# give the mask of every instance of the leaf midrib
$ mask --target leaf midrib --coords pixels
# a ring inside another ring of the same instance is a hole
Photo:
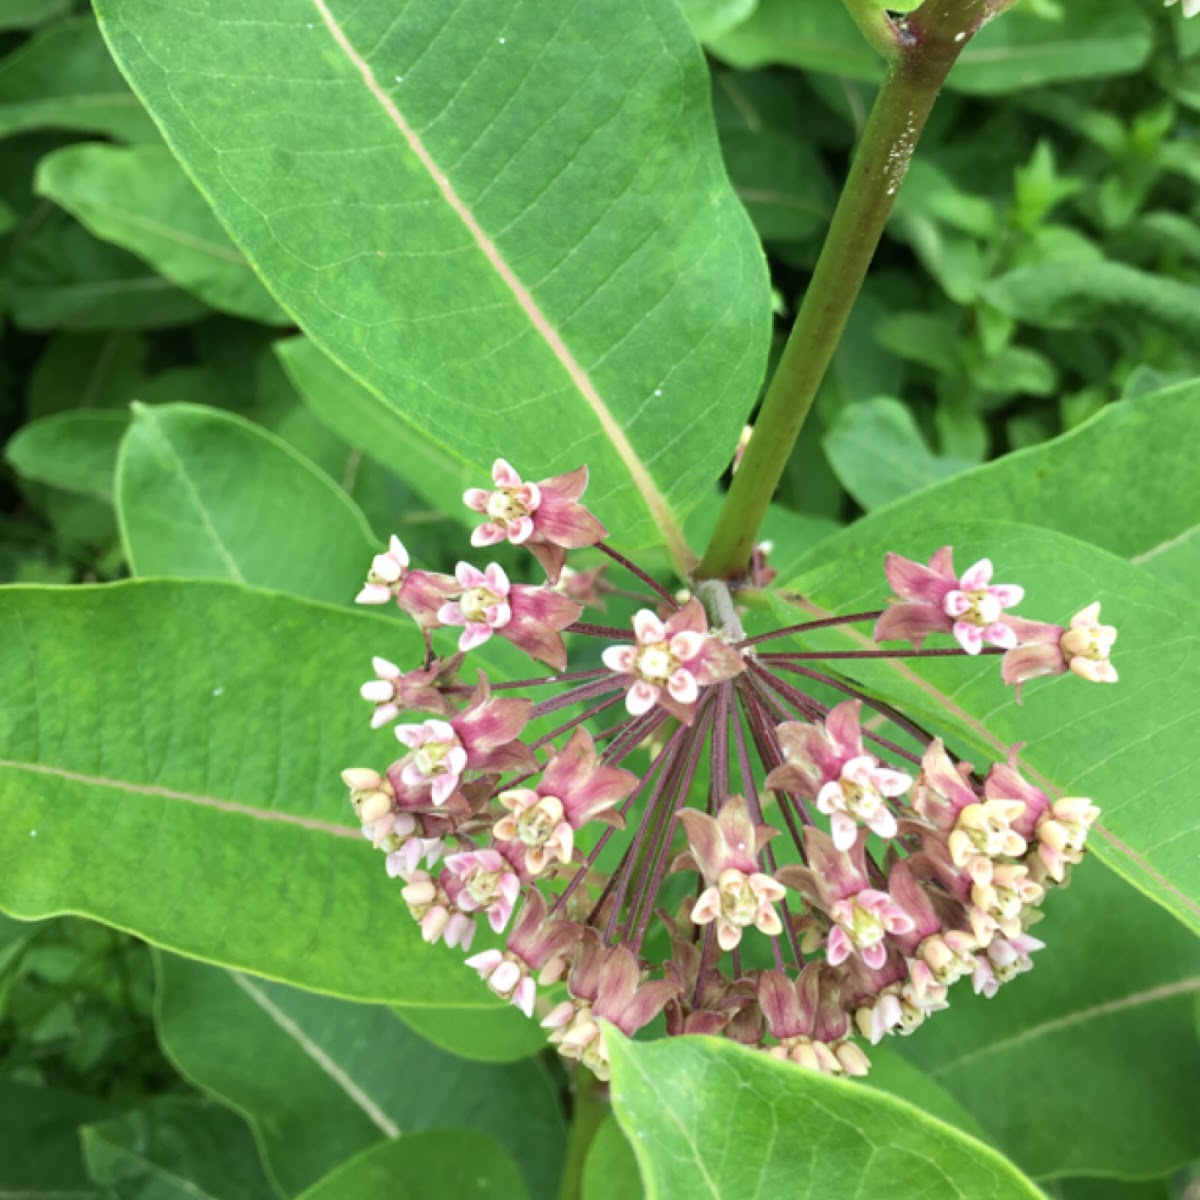
[[[336,47],[360,76],[369,93],[424,168],[443,200],[469,233],[483,257],[499,277],[540,338],[544,342],[593,413],[611,446],[623,463],[658,528],[673,559],[682,568],[690,567],[695,560],[667,501],[609,407],[545,313],[488,236],[414,129],[410,126],[391,96],[381,87],[370,66],[349,39],[324,0],[311,0]]]

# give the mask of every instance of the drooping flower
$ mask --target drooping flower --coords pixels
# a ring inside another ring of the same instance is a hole
[[[396,726],[396,738],[408,748],[409,753],[389,771],[389,779],[398,780],[401,787],[429,793],[433,806],[443,806],[458,789],[466,770],[500,773],[511,770],[532,770],[537,764],[528,748],[516,739],[529,720],[532,705],[528,700],[514,698],[492,699],[485,676],[481,680],[468,707],[447,721],[432,719],[417,725]]]
[[[398,538],[393,535],[389,539],[387,551],[374,557],[364,586],[356,597],[356,603],[367,605],[385,604],[392,599],[425,629],[438,625],[438,610],[458,590],[455,581],[446,575],[410,569],[410,556]]]
[[[785,723],[775,730],[786,761],[767,777],[767,788],[797,792],[815,800],[819,811],[830,816],[834,845],[840,850],[850,849],[863,825],[882,838],[891,838],[897,833],[897,818],[886,803],[908,792],[914,781],[904,772],[882,766],[874,755],[864,752],[860,726],[861,701],[846,701],[830,710],[822,726],[797,722]]]
[[[884,568],[897,598],[879,617],[873,634],[875,641],[908,640],[918,649],[927,637],[938,632],[952,633],[963,650],[972,655],[979,654],[985,643],[1011,650],[1018,642],[1010,625],[1001,619],[1003,612],[1021,602],[1025,590],[1019,586],[990,584],[993,568],[989,559],[980,560],[959,577],[955,575],[951,547],[942,547],[926,566],[889,552]]]
[[[389,660],[376,656],[371,661],[377,677],[362,685],[359,695],[376,706],[371,721],[371,728],[376,729],[392,722],[403,711],[418,711],[449,717],[451,711],[449,704],[439,686],[453,679],[461,665],[462,657],[456,656],[447,660],[434,660],[429,666],[406,672]]]
[[[565,551],[594,545],[607,535],[605,527],[578,502],[588,483],[587,467],[534,483],[526,483],[507,461],[498,457],[492,468],[494,490],[471,488],[464,495],[464,502],[472,509],[485,515],[487,519],[472,533],[471,544],[478,547],[493,545],[505,540],[528,548],[543,566],[551,583],[557,582],[565,559]]]
[[[729,952],[740,943],[744,929],[753,926],[770,938],[782,933],[782,923],[774,905],[786,895],[784,886],[761,869],[759,857],[768,840],[779,832],[768,826],[753,824],[745,798],[735,795],[724,800],[716,818],[687,808],[679,814],[688,839],[688,853],[675,862],[676,868],[699,870],[705,885],[690,914],[691,922],[701,926],[715,922],[717,941],[721,949]]]
[[[740,655],[721,639],[708,632],[708,620],[701,602],[694,597],[664,622],[649,609],[641,609],[633,619],[635,644],[610,646],[602,655],[603,662],[612,671],[627,678],[626,708],[631,715],[639,716],[659,704],[679,720],[690,723],[701,688],[733,677],[745,669]]]
[[[1048,890],[1062,884],[1081,857],[1098,809],[1083,797],[1055,797],[1023,776],[1015,754],[975,770],[908,716],[866,693],[838,669],[855,651],[771,651],[764,643],[833,626],[878,620],[877,634],[914,641],[906,655],[975,656],[985,643],[1007,649],[1003,675],[1064,674],[1109,678],[1113,632],[1091,605],[1064,627],[1011,615],[1021,589],[993,584],[986,558],[958,578],[947,547],[927,567],[891,554],[886,567],[897,597],[886,611],[829,616],[746,638],[737,608],[738,585],[687,581],[696,594],[675,591],[601,541],[593,548],[609,562],[574,576],[565,569],[550,480],[528,485],[501,463],[496,492],[484,493],[489,538],[535,549],[557,588],[518,583],[496,565],[436,578],[436,610],[398,543],[376,559],[368,586],[371,603],[394,597],[423,614],[427,657],[408,671],[384,657],[364,690],[379,726],[412,709],[431,719],[398,727],[403,754],[385,769],[354,767],[343,776],[363,835],[379,850],[425,940],[468,946],[483,913],[505,940],[467,960],[492,990],[527,1014],[535,1013],[538,985],[565,981],[567,998],[545,1020],[561,1053],[608,1075],[605,1020],[632,1035],[664,1010],[667,1034],[713,1033],[830,1074],[859,1075],[870,1066],[857,1041],[910,1033],[947,1006],[966,977],[987,996],[1027,968],[1041,943],[1029,934]],[[553,667],[555,674],[505,682],[501,699],[483,678],[472,694],[452,679],[464,656],[491,637],[503,637]],[[621,644],[621,630],[578,620],[583,604],[639,602],[632,643]],[[428,629],[440,621],[457,626],[468,647],[445,661],[434,656]],[[563,633],[605,641],[601,669],[590,656],[569,673]],[[577,534],[601,535],[578,516],[582,471],[558,490]],[[700,883],[688,898],[673,890],[672,870],[695,871]],[[921,640],[934,633],[954,636],[953,648],[921,651]],[[745,587],[762,588],[769,572],[758,555]],[[615,566],[633,576],[631,588],[601,577]],[[830,689],[850,698],[828,708]]]
[[[497,802],[509,811],[491,827],[496,843],[518,843],[524,847],[524,866],[531,876],[543,873],[554,858],[565,865],[571,861],[575,833],[592,820],[618,820],[611,811],[637,787],[638,777],[629,771],[600,764],[591,735],[584,728],[577,728],[562,751],[553,757],[535,788],[510,788],[497,794]]]

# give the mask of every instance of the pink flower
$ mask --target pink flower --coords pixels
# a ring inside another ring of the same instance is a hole
[[[911,641],[918,649],[926,637],[935,632],[952,633],[964,651],[977,656],[985,642],[1010,650],[1018,641],[1010,625],[1002,618],[1002,612],[1021,602],[1025,591],[1017,585],[991,585],[992,565],[988,559],[979,560],[959,578],[955,575],[951,547],[942,547],[925,566],[889,552],[884,569],[897,598],[877,621],[873,635],[876,642],[895,639]]]
[[[610,1077],[610,1065],[599,1020],[607,1020],[628,1037],[653,1020],[677,993],[677,983],[667,980],[642,982],[640,965],[632,952],[623,945],[605,949],[590,929],[579,948],[575,965],[570,976],[569,993],[576,998],[559,1004],[541,1024],[552,1031],[549,1040],[558,1045],[563,1056],[579,1060],[603,1081]]]
[[[403,544],[393,535],[389,539],[387,552],[374,556],[366,583],[356,597],[356,603],[370,605],[384,604],[392,599],[424,628],[435,627],[438,622],[437,613],[443,603],[458,590],[453,580],[444,575],[410,569],[410,558]]]
[[[1021,686],[1030,679],[1063,674],[1068,670],[1091,682],[1116,683],[1119,676],[1109,657],[1117,636],[1116,627],[1099,624],[1100,604],[1095,602],[1073,616],[1067,627],[1015,618],[1003,618],[1013,630],[1018,644],[1004,655],[1002,662],[1002,677],[1005,683],[1016,686],[1019,700]]]
[[[783,926],[774,905],[785,897],[785,886],[760,869],[759,856],[765,843],[778,832],[768,826],[754,826],[744,797],[734,795],[723,802],[716,819],[692,809],[683,809],[678,816],[687,833],[690,853],[677,860],[675,866],[699,870],[707,886],[692,908],[690,918],[695,925],[706,925],[715,921],[718,946],[728,952],[740,943],[743,929],[752,925],[768,937],[778,937]]]
[[[850,849],[862,824],[883,838],[894,837],[898,829],[896,817],[886,803],[910,790],[913,780],[905,773],[881,765],[876,757],[864,752],[860,726],[861,701],[846,701],[832,708],[823,723],[787,722],[775,730],[786,761],[770,773],[765,784],[769,789],[793,792],[816,800],[818,810],[830,816],[834,845],[840,850]]]
[[[359,695],[376,706],[371,721],[371,728],[377,729],[391,722],[404,710],[423,711],[445,716],[450,715],[450,707],[437,684],[453,677],[461,665],[462,657],[457,655],[448,660],[436,660],[427,667],[405,673],[395,664],[381,657],[373,657],[372,663],[377,678],[362,685]]]
[[[475,924],[473,919],[460,910],[452,897],[447,874],[444,870],[436,881],[425,871],[413,871],[401,893],[411,914],[419,923],[424,941],[432,944],[443,938],[448,946],[461,946],[464,951],[469,949],[475,933]]]
[[[733,677],[745,669],[741,655],[718,638],[708,633],[707,617],[700,601],[694,598],[665,622],[649,609],[641,609],[632,620],[636,644],[610,646],[603,652],[602,662],[615,673],[627,676],[626,711],[635,716],[643,714],[658,704],[684,723],[691,723],[700,688]]]
[[[465,912],[485,911],[494,932],[501,932],[507,924],[520,891],[520,879],[507,859],[496,850],[486,849],[449,855],[445,861],[446,869],[461,882],[461,890],[456,899],[459,909]]]
[[[399,786],[423,796],[427,790],[433,805],[442,806],[458,791],[466,770],[497,773],[535,770],[537,764],[530,749],[516,739],[528,721],[532,706],[527,699],[492,699],[486,679],[483,675],[468,707],[447,721],[432,719],[421,724],[395,727],[396,738],[409,748],[409,753],[389,770],[389,778],[398,778]]]
[[[506,942],[505,951],[489,949],[465,961],[466,965],[478,971],[493,992],[514,1005],[528,1017],[533,1017],[537,982],[547,986],[561,979],[566,970],[566,956],[581,936],[580,926],[565,920],[548,920],[545,902],[538,890],[530,889],[524,905]],[[533,972],[541,972],[536,983]]]
[[[524,865],[529,874],[537,877],[556,858],[564,864],[570,862],[574,845],[574,833],[592,819],[620,820],[610,811],[638,785],[638,778],[628,771],[600,764],[591,735],[581,726],[575,730],[564,749],[551,760],[536,788],[513,788],[501,793],[496,799],[509,813],[493,825],[493,835],[498,842],[522,844],[525,851]]]
[[[996,938],[988,946],[984,955],[978,955],[972,981],[975,992],[990,997],[995,995],[1000,986],[1018,975],[1033,969],[1031,954],[1045,947],[1045,943],[1023,932],[1007,938]]]
[[[577,501],[588,485],[587,467],[535,483],[525,482],[507,461],[498,457],[491,468],[495,490],[471,488],[464,495],[464,502],[472,509],[485,515],[487,519],[472,533],[471,544],[479,547],[493,545],[506,540],[515,545],[525,545],[538,558],[552,583],[557,582],[565,557],[565,550],[593,545],[606,536],[605,527]]]
[[[559,632],[577,620],[582,611],[581,606],[549,588],[511,583],[501,567],[493,562],[483,572],[467,563],[459,563],[456,570],[458,582],[464,590],[458,600],[441,605],[437,618],[447,626],[465,626],[458,643],[461,652],[483,645],[495,633],[504,637],[526,653],[561,671],[567,665],[566,649]]]
[[[883,939],[889,934],[904,934],[915,928],[913,918],[885,893],[871,888],[867,888],[830,906],[829,915],[835,923],[830,931],[827,948],[827,959],[834,967],[856,953],[868,967],[878,968],[886,961],[887,949]]]
[[[767,1025],[779,1044],[768,1048],[771,1055],[826,1074],[860,1076],[866,1075],[870,1064],[864,1053],[847,1038],[850,1022],[842,1005],[836,976],[825,964],[816,961],[807,963],[794,981],[780,970],[763,971],[758,980],[758,997]]]

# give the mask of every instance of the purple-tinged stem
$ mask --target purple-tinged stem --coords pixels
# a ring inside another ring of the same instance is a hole
[[[713,968],[717,957],[715,931],[715,923],[709,923],[705,928],[704,939],[691,1003],[694,1008],[699,1005],[703,986],[706,976]]]
[[[743,649],[769,641],[791,635],[828,627],[832,627],[869,620],[877,620],[882,614],[883,609],[811,621],[756,635],[737,644],[737,649]]]
[[[598,678],[577,688],[572,689],[560,695],[534,705],[530,714],[531,721],[574,704],[589,701],[603,695],[618,691],[623,688],[620,678],[607,672],[607,678]]]
[[[623,695],[617,694],[602,698],[594,705],[581,714],[573,718],[528,745],[531,750],[535,750],[552,741],[560,735],[569,731],[623,700]]]
[[[801,705],[800,701],[811,702],[811,698],[791,687],[782,680],[768,672],[756,672],[762,680],[784,700],[803,712],[807,705]],[[920,767],[922,761],[921,756],[904,749],[888,739],[864,727],[861,730],[862,736],[892,753]],[[823,705],[818,705],[823,716],[829,710]]]
[[[619,564],[636,577],[675,609],[680,607],[672,593],[655,579],[624,556],[605,543],[601,542],[596,544],[595,548]]]
[[[633,640],[633,632],[631,628],[625,628],[597,624],[588,622],[576,621],[562,630],[563,633],[578,634],[602,638],[608,640],[628,643]]]
[[[601,756],[601,763],[611,765],[622,761],[668,719],[667,714],[657,706],[649,712],[625,722],[624,732],[620,733],[606,749]]]
[[[765,823],[761,803],[750,766],[749,755],[740,721],[736,721],[735,727],[739,769],[745,787],[747,804],[752,819],[756,826]],[[797,967],[803,964],[803,959],[785,900],[781,902],[784,918],[784,925]],[[781,948],[777,936],[770,938],[776,969],[783,970],[784,965]],[[773,875],[776,869],[776,861],[769,845],[763,848],[762,857],[768,869],[769,874]],[[781,804],[786,819],[788,815]]]
[[[489,682],[490,690],[495,691],[529,688],[594,679],[613,674],[606,668],[595,669],[515,681]],[[444,693],[470,693],[475,691],[477,684],[445,685],[439,689]]]
[[[710,815],[714,815],[723,799],[730,795],[729,728],[733,697],[733,683],[723,682],[718,688],[712,737],[709,798],[707,810]]]
[[[686,805],[689,793],[697,771],[704,744],[714,720],[714,704],[709,702],[694,727],[681,777],[673,796],[673,803],[663,805],[665,820],[659,823],[664,830],[655,842],[654,865],[647,883],[640,891],[630,911],[628,926],[634,933],[629,947],[635,954],[639,953],[653,912],[653,901],[661,885],[671,857],[671,845],[681,809]]]
[[[992,656],[1007,653],[1004,649],[997,647],[983,647],[978,655],[970,655],[961,648],[874,650],[820,651],[776,653],[760,655],[760,660],[765,663],[781,661],[810,660],[905,659],[920,658]]]
[[[928,746],[932,740],[932,735],[891,706],[873,698],[843,681],[792,662],[781,662],[776,664],[777,668],[811,679],[859,700],[868,707],[886,717],[894,724],[908,733],[924,748]]]

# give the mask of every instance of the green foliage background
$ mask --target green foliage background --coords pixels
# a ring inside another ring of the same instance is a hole
[[[871,50],[835,0],[624,0],[562,13],[544,0],[463,0],[454,37],[441,38],[442,4],[293,0],[96,0],[99,18],[75,0],[0,0],[0,441],[0,932],[0,1195],[284,1197],[463,1196],[919,1196],[1141,1200],[1188,1196],[1199,1148],[1200,832],[1194,783],[1200,535],[1200,24],[1144,0],[1089,5],[1026,0],[973,41],[934,112],[870,277],[766,524],[781,577],[827,608],[873,604],[885,548],[917,556],[951,540],[987,554],[1047,605],[1098,597],[1119,627],[1120,694],[1032,689],[1020,711],[997,684],[948,671],[863,671],[862,680],[981,752],[1027,738],[1031,763],[1062,788],[1094,794],[1106,814],[1095,857],[1049,909],[1038,969],[989,1003],[966,995],[917,1035],[880,1048],[867,1086],[815,1078],[724,1043],[621,1043],[614,1052],[613,1109],[580,1169],[568,1145],[572,1083],[536,1028],[494,1000],[444,947],[426,949],[347,816],[336,770],[372,750],[355,690],[371,653],[414,656],[416,634],[349,606],[373,546],[395,531],[424,566],[448,570],[467,548],[462,493],[502,451],[530,475],[591,463],[593,505],[621,543],[669,571],[668,548],[703,544],[738,433],[805,286],[880,72]],[[439,184],[328,34],[363,45],[416,139],[449,169]],[[463,229],[458,200],[526,290],[513,290]],[[529,318],[533,309],[562,335],[557,350]]]

